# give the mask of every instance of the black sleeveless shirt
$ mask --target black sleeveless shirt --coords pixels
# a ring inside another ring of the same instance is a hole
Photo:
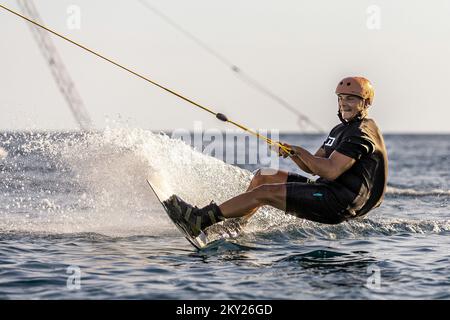
[[[344,122],[334,127],[321,147],[325,150],[325,157],[329,157],[334,150],[356,160],[352,167],[346,171],[333,181],[330,181],[320,177],[317,182],[326,184],[335,194],[338,200],[349,212],[353,216],[360,216],[365,214],[375,207],[378,207],[382,201],[386,190],[388,169],[387,153],[383,137],[374,120],[366,118],[361,119],[359,118],[347,123]]]

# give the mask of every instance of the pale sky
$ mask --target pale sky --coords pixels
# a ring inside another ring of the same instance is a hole
[[[376,90],[374,105],[369,112],[383,132],[450,132],[449,78],[450,74],[450,0],[419,1],[403,0],[368,1],[362,0],[335,1],[263,0],[146,0],[305,114],[327,131],[338,122],[336,115],[337,101],[334,91],[339,80],[346,75],[361,75],[371,80]],[[249,87],[217,60],[143,6],[138,0],[34,0],[46,25],[184,95],[249,127],[293,131],[299,130],[295,116],[270,99]],[[110,120],[125,122],[128,126],[156,130],[183,128],[192,130],[195,121],[201,121],[204,128],[232,128],[221,123],[209,114],[57,38],[52,38],[81,95],[96,128],[104,128]],[[0,130],[45,129],[52,130],[77,129],[76,124],[25,22],[0,8]],[[77,5],[81,10],[81,29],[69,30],[67,7]],[[374,5],[380,9],[379,21],[366,10]],[[18,10],[17,2],[11,0],[0,0],[2,4]],[[372,27],[379,23],[379,29],[368,28],[368,19]]]

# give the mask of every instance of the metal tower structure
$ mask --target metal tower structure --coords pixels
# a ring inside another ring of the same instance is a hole
[[[81,130],[89,130],[93,129],[92,121],[76,88],[61,58],[48,33],[44,30],[35,26],[28,24],[35,39],[43,55],[51,70],[54,79],[60,91],[64,97],[71,111]],[[18,3],[23,13],[37,22],[42,23],[42,20],[36,8],[31,0],[17,0]]]

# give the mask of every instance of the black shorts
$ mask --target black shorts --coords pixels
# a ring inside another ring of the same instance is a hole
[[[314,182],[301,175],[289,172],[286,185],[286,213],[294,215],[300,218],[327,224],[336,224],[347,220],[349,216],[345,207],[340,203],[338,201],[336,197],[326,184]]]

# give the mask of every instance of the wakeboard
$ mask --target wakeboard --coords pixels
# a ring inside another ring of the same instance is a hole
[[[198,250],[202,249],[208,245],[207,235],[202,231],[197,237],[193,237],[187,233],[183,224],[178,221],[174,218],[175,214],[165,205],[162,199],[161,193],[158,193],[157,188],[147,179],[148,184],[158,200],[173,223],[175,224],[178,229],[189,242],[192,245]]]

